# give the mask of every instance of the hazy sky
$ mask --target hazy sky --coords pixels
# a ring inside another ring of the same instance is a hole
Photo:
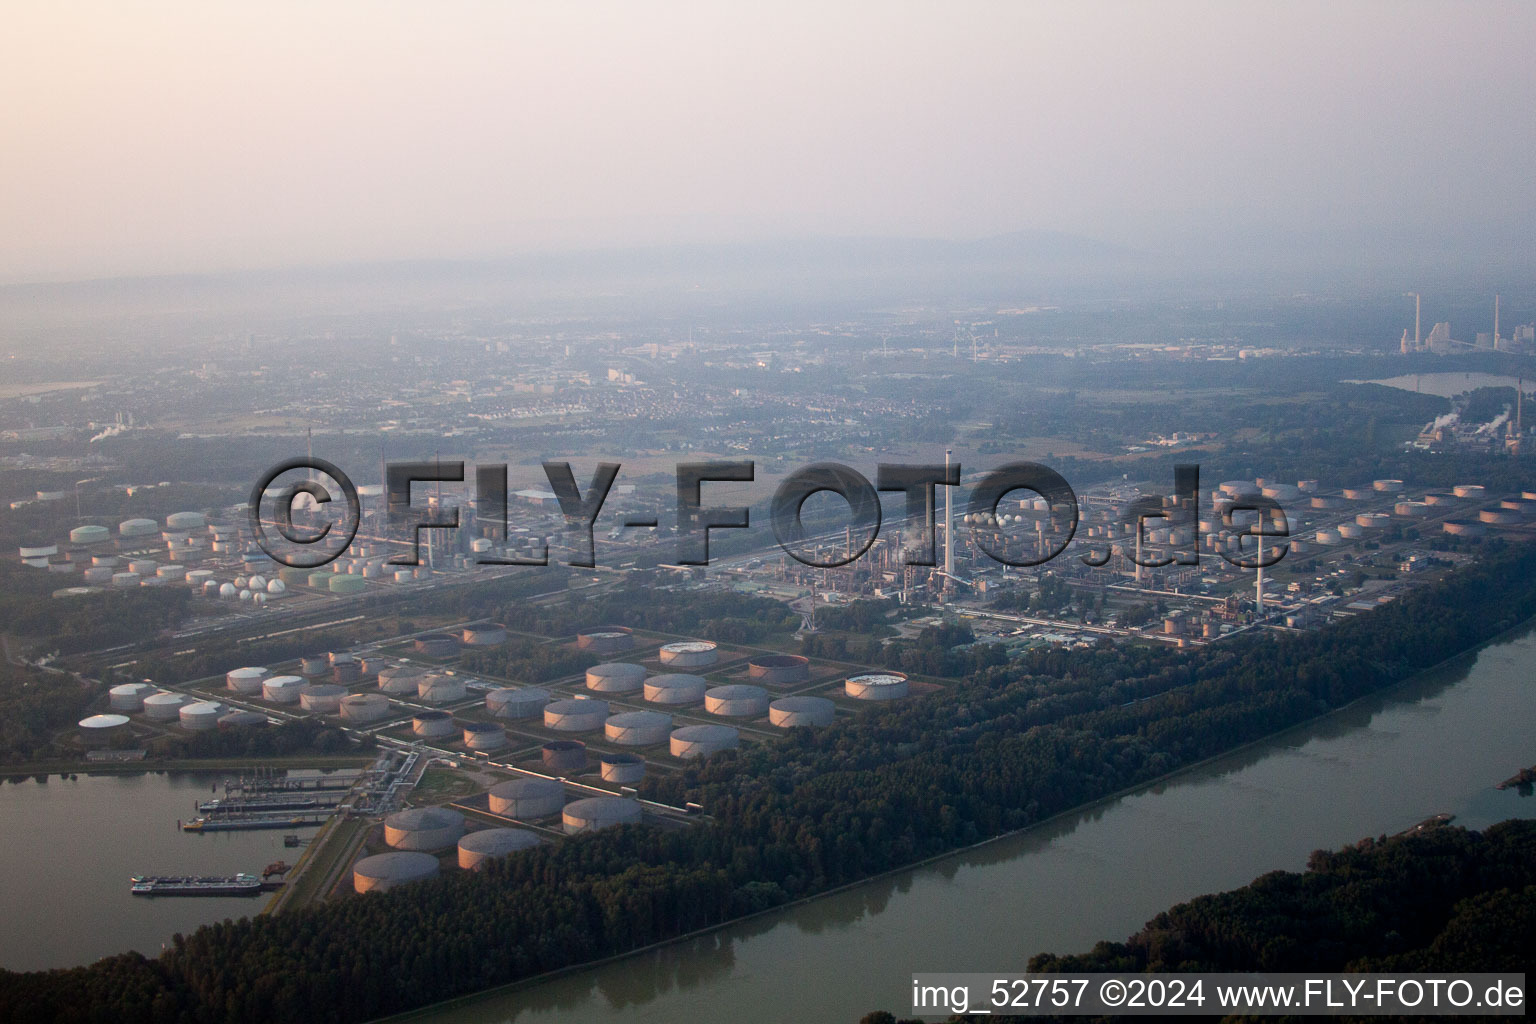
[[[481,256],[545,245],[861,234],[969,237],[1027,228],[1065,230],[1141,247],[1240,237],[1246,228],[1368,237],[1494,230],[1529,239],[1536,222],[1536,3],[897,3],[570,3],[342,0],[236,2],[12,0],[0,39],[0,280],[422,257]]]

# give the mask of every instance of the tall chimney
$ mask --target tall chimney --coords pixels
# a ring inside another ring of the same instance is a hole
[[[1500,336],[1499,310],[1500,302],[1500,296],[1496,293],[1495,300],[1495,305],[1493,329],[1493,340],[1496,349]]]
[[[1414,336],[1416,349],[1421,345],[1420,322],[1420,313],[1421,297],[1419,293],[1415,293],[1415,329]]]
[[[954,487],[945,487],[945,555],[944,570],[947,576],[952,576],[954,572],[953,549],[953,533],[952,498]],[[947,449],[945,454],[946,478],[947,478],[952,456],[952,450]],[[950,585],[947,579],[946,588]]]

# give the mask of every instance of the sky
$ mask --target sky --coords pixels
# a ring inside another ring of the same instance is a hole
[[[1146,250],[1299,245],[1417,245],[1430,238],[1529,245],[1536,223],[1536,3],[1228,3],[828,2],[592,3],[348,0],[236,2],[17,0],[6,6],[0,50],[0,282],[426,258],[478,258],[555,247],[848,236],[970,238],[1024,229],[1064,231]]]

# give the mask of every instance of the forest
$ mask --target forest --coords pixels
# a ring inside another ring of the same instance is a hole
[[[1191,652],[1117,645],[1087,650],[1036,649],[1014,663],[986,667],[932,695],[847,719],[820,731],[792,730],[784,741],[723,753],[683,772],[646,781],[641,794],[670,802],[698,801],[710,817],[691,829],[622,826],[521,853],[474,874],[456,873],[379,895],[336,900],[275,916],[225,922],[179,937],[156,959],[130,953],[66,971],[0,974],[0,1019],[152,1021],[364,1020],[627,950],[866,877],[1027,825],[1313,717],[1467,650],[1536,615],[1536,549],[1512,549],[1370,613],[1309,633],[1259,637]]]

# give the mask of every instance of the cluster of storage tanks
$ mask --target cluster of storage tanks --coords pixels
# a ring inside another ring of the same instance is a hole
[[[79,723],[80,734],[89,746],[110,746],[132,735],[129,715],[141,713],[145,720],[162,725],[178,725],[185,730],[195,732],[265,725],[269,720],[263,715],[230,708],[216,701],[195,699],[178,693],[163,691],[149,683],[124,683],[112,687],[108,694],[109,714],[91,716]]]

